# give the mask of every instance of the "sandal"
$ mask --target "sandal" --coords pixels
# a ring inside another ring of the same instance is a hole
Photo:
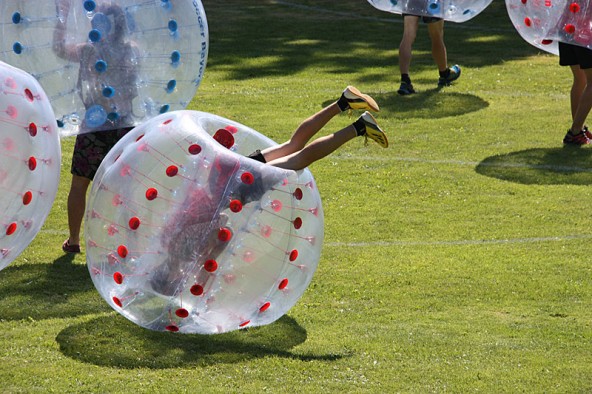
[[[63,244],[62,246],[62,250],[67,253],[81,253],[80,245],[74,245],[70,244],[70,240],[68,239],[66,239]]]

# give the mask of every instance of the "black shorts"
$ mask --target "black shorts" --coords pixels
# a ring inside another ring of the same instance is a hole
[[[262,163],[266,163],[265,157],[263,155],[260,150],[257,150],[246,157],[258,161]]]
[[[592,68],[592,50],[587,48],[567,43],[559,42],[559,46],[560,66],[568,66],[579,65],[581,69],[588,69]]]
[[[123,136],[133,128],[125,128],[113,130],[92,132],[81,134],[77,136],[72,157],[71,174],[83,177],[92,180],[94,177],[102,161],[110,150]]]
[[[421,16],[422,19],[423,23],[424,23],[428,24],[437,22],[443,19],[441,18],[433,17]],[[420,16],[411,14],[402,14],[403,18],[406,16],[415,16],[420,17]]]

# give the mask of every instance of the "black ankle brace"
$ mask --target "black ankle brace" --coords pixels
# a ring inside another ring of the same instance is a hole
[[[342,112],[345,111],[350,108],[347,100],[344,95],[342,95],[337,102],[337,103],[339,107]]]
[[[362,136],[366,134],[366,125],[364,121],[361,118],[359,119],[353,123],[353,125],[356,131],[357,135],[358,136]]]

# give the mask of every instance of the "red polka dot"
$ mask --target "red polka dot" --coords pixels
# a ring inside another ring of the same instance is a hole
[[[288,286],[288,282],[289,282],[287,278],[284,278],[284,279],[280,281],[279,286],[278,285],[279,290],[283,290]]]
[[[251,185],[254,181],[254,177],[250,172],[246,172],[241,175],[241,181],[245,184]]]
[[[178,172],[178,167],[174,165],[170,165],[172,166],[167,167],[166,172],[167,176],[172,177],[174,177]]]
[[[200,145],[196,144],[193,144],[189,146],[188,150],[190,154],[195,155],[199,154],[200,153],[202,149]]]
[[[114,296],[115,297],[112,297],[113,302],[119,307],[123,307],[122,302],[119,298]]]
[[[115,206],[121,205],[123,204],[123,200],[122,200],[120,195],[118,194],[117,194],[113,196],[112,201],[112,205]]]
[[[230,210],[235,213],[237,213],[241,211],[243,207],[241,201],[237,200],[232,200],[229,205]]]
[[[272,232],[272,228],[268,225],[263,225],[261,229],[261,235],[266,238],[268,238],[270,237]]]
[[[124,277],[122,273],[118,272],[116,272],[113,274],[113,278],[115,282],[115,283],[119,284],[119,285],[123,283],[123,281]]]
[[[30,171],[34,171],[36,169],[37,165],[37,161],[35,157],[31,156],[28,160],[28,166],[30,170]]]
[[[271,206],[274,211],[277,212],[281,211],[281,210],[283,206],[282,202],[278,200],[274,200],[273,202],[272,200]]]
[[[522,4],[526,4],[527,2],[527,0],[521,0]]]
[[[198,284],[194,284],[190,289],[191,294],[195,296],[200,296],[203,294],[204,290],[203,286],[202,286]]]
[[[248,321],[245,321],[238,326],[241,327],[241,328],[247,326],[250,322],[250,320],[246,320]]]
[[[224,128],[233,134],[236,134],[238,132],[238,128],[234,126],[230,125],[228,125]]]
[[[211,273],[216,271],[218,268],[218,264],[215,260],[211,259],[209,260],[207,260],[204,264],[204,268],[206,271]]]
[[[28,127],[28,131],[30,135],[34,137],[35,136],[37,135],[37,127],[35,123],[30,123]]]
[[[232,237],[232,233],[230,229],[226,228],[221,228],[218,233],[218,239],[222,242],[229,242]]]
[[[527,16],[524,20],[524,24],[528,27],[531,27],[532,23],[532,20],[528,17]]]
[[[22,201],[24,205],[27,205],[31,203],[33,196],[31,191],[27,191],[27,192],[23,194]]]
[[[128,250],[126,246],[122,245],[120,245],[117,249],[117,251],[118,255],[122,258],[126,258],[128,254]]]
[[[129,176],[131,173],[131,167],[128,165],[122,165],[121,169],[120,170],[120,174],[122,177]]]
[[[130,229],[134,230],[138,229],[141,223],[140,219],[137,217],[131,217],[128,224],[129,224]]]
[[[225,129],[218,129],[215,133],[213,137],[220,144],[228,149],[229,149],[234,145],[235,141],[233,136],[231,132]]]
[[[295,261],[298,257],[298,251],[295,249],[291,251],[290,254],[289,258],[291,262]]]
[[[179,327],[173,324],[171,325],[169,325],[165,327],[165,330],[172,332],[177,332],[179,331]]]
[[[298,188],[294,191],[293,196],[294,194],[294,198],[298,199],[296,200],[301,200],[303,197],[303,193],[301,189],[299,188]]]
[[[146,135],[142,134],[136,138],[136,142],[140,141],[140,140]]]
[[[18,116],[18,112],[17,108],[11,105],[8,105],[6,111],[6,112],[12,119],[16,119]]]
[[[189,312],[184,308],[180,308],[175,311],[175,313],[176,315],[181,318],[185,318],[189,316]]]
[[[261,312],[265,312],[270,306],[271,305],[270,302],[266,302],[263,306],[260,307],[259,311]]]
[[[569,8],[572,13],[578,13],[580,10],[580,6],[579,4],[574,2],[575,3],[571,3]]]
[[[565,29],[565,32],[569,33],[567,34],[572,34],[574,33],[576,29],[574,25],[572,24],[567,24],[564,29]]]
[[[149,188],[146,192],[146,196],[147,200],[151,201],[157,198],[158,194],[158,193],[157,189],[153,188]]]
[[[243,261],[249,263],[253,262],[255,258],[255,254],[251,251],[246,251],[243,255]]]
[[[302,227],[303,222],[301,218],[299,217],[297,217],[293,222],[294,228],[298,230],[299,229]]]
[[[553,43],[555,41],[548,39],[543,39],[541,42],[541,44],[545,45],[549,45]]]
[[[30,89],[28,89],[28,88],[24,90],[25,95],[28,100],[32,102],[34,100],[34,96]]]
[[[6,230],[6,235],[10,235],[14,234],[18,227],[16,222],[14,222],[9,225],[8,226]]]
[[[168,119],[162,123],[164,124],[162,125],[167,125],[171,123],[172,121],[172,119]]]

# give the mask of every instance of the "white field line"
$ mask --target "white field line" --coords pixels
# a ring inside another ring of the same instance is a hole
[[[550,237],[517,238],[509,239],[472,240],[431,241],[399,241],[395,240],[389,241],[367,242],[326,242],[324,245],[328,247],[371,247],[416,246],[460,246],[475,245],[479,246],[488,245],[519,244],[534,243],[551,242],[592,239],[592,234],[583,234],[581,235],[573,235]]]

